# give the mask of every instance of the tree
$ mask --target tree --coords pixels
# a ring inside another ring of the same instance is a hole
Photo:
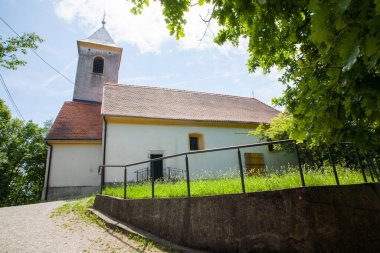
[[[303,140],[303,143],[299,143],[298,146],[300,157],[302,164],[307,164],[312,167],[319,168],[325,165],[330,165],[328,149],[334,157],[334,162],[342,167],[356,167],[355,146],[339,143],[335,143],[331,145],[326,145],[319,143],[315,143],[312,139],[308,138]],[[276,117],[271,120],[270,124],[261,124],[254,130],[249,132],[249,134],[259,137],[260,140],[277,140],[294,139],[294,135],[298,135],[297,129],[294,124],[292,115],[286,113],[281,113]],[[279,151],[294,152],[294,144],[285,144],[278,144],[274,145],[274,150]]]
[[[12,118],[9,110],[1,99],[0,101],[0,182],[0,206],[14,205],[32,203],[39,201],[41,197],[45,170],[45,163],[47,151],[44,139],[47,128],[41,128],[36,124],[31,121],[25,123],[16,118]]]
[[[247,65],[251,73],[260,67],[267,73],[274,67],[285,70],[281,80],[287,87],[282,97],[274,100],[275,104],[284,106],[291,115],[297,132],[294,136],[299,141],[309,138],[316,143],[332,143],[338,141],[352,141],[364,149],[370,150],[379,146],[380,140],[380,34],[380,0],[296,0],[292,1],[276,0],[199,0],[197,5],[210,4],[211,14],[205,22],[216,20],[221,28],[214,40],[218,45],[228,41],[237,46],[241,37],[249,40],[248,48],[249,58]],[[184,36],[183,28],[186,23],[184,15],[193,5],[190,0],[166,0],[161,2],[164,16],[171,34],[179,38]],[[143,7],[149,5],[149,0],[131,0],[135,5],[131,12],[140,13]]]
[[[37,49],[37,43],[43,42],[43,39],[34,33],[24,33],[23,35],[16,37],[11,37],[4,39],[0,35],[0,66],[5,68],[15,70],[18,66],[22,66],[26,64],[26,62],[18,58],[16,53],[21,51],[22,54],[27,54],[27,49]]]

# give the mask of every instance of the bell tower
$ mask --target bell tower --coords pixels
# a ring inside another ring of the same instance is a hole
[[[122,48],[115,44],[115,43],[108,32],[105,27],[105,21],[103,17],[102,27],[89,37],[89,38],[77,41],[78,51],[79,56],[73,97],[73,101],[102,102],[103,85],[108,82],[113,83],[118,83],[118,76],[122,53]]]

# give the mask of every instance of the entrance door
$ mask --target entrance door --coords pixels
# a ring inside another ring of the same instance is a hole
[[[263,153],[245,153],[244,156],[245,156],[245,160],[247,172],[248,176],[260,176],[264,175],[265,163],[264,165]]]
[[[150,166],[151,168],[151,172],[154,179],[155,180],[161,178],[163,178],[163,160],[159,160],[161,161],[152,162]],[[163,156],[162,154],[150,154],[150,159],[152,159],[159,158]]]

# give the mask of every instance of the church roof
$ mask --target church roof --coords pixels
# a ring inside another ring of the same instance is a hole
[[[209,93],[142,86],[109,84],[104,86],[102,110],[102,114],[108,116],[135,117],[163,119],[226,122],[249,123],[269,123],[279,112],[273,108],[265,104],[254,98],[242,97]]]
[[[113,40],[109,33],[104,26],[100,28],[96,31],[96,32],[86,39],[80,40],[79,41],[105,45],[113,47],[119,47]]]
[[[60,111],[57,117],[46,138],[48,140],[102,140],[102,125],[101,108],[101,104],[94,103],[76,102],[65,102]]]

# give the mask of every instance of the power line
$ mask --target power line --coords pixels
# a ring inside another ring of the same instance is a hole
[[[1,74],[0,75],[0,79],[3,86],[5,90],[8,97],[20,118],[24,121],[25,121],[25,120],[21,113],[12,97],[12,96],[3,78]]]
[[[74,82],[69,79],[68,77],[63,74],[58,70],[50,64],[38,54],[35,50],[31,48],[32,51],[36,56],[57,73],[60,75],[72,84],[74,85]],[[22,37],[5,21],[2,17],[1,18],[0,16],[0,20],[10,29],[20,38]]]

